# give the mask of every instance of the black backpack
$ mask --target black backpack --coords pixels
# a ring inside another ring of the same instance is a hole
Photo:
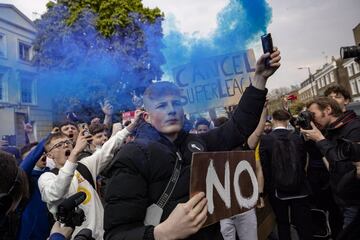
[[[296,144],[297,144],[292,137],[292,132],[289,131],[288,135],[282,136],[277,136],[274,134],[271,135],[274,137],[274,141],[272,149],[272,156],[271,167],[272,177],[275,189],[276,189],[282,192],[286,192],[290,193],[297,192],[301,187],[304,180],[304,172],[300,157],[297,149]]]

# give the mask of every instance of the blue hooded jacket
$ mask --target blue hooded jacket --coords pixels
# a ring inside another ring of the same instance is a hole
[[[40,191],[38,185],[38,180],[41,175],[45,172],[49,171],[49,167],[42,170],[33,170],[36,163],[41,157],[45,149],[44,149],[46,138],[37,145],[21,163],[20,166],[26,173],[29,179],[29,184],[32,191],[29,199],[22,214],[20,228],[18,235],[18,240],[44,240],[48,238],[50,234],[51,225],[49,227],[49,213],[45,202],[42,201]]]

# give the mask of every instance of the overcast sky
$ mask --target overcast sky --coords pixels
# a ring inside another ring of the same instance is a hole
[[[289,86],[292,84],[298,84],[307,78],[307,70],[298,70],[297,67],[310,67],[312,72],[323,65],[326,61],[330,61],[331,56],[339,57],[339,49],[341,46],[354,45],[354,39],[352,30],[356,25],[360,23],[360,0],[268,0],[273,12],[272,22],[267,30],[272,33],[274,44],[279,47],[282,53],[282,66],[268,85],[270,89],[283,86]],[[228,0],[143,0],[144,4],[151,7],[157,6],[166,14],[172,14],[176,17],[180,30],[187,33],[198,32],[204,36],[216,28],[216,15],[223,7],[227,5]],[[0,0],[1,3],[9,3],[13,4],[21,11],[31,19],[35,19],[46,10],[45,5],[49,0]],[[261,52],[260,42],[256,42],[249,47],[254,47],[257,57]]]

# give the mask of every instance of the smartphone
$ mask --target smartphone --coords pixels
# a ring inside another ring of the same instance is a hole
[[[6,141],[7,144],[4,146],[16,146],[16,136],[14,135],[3,135],[2,138],[2,140]]]
[[[273,42],[272,40],[271,33],[269,33],[262,35],[261,38],[263,50],[264,53],[268,53],[269,52],[270,54],[274,52]],[[270,57],[268,57],[265,61],[266,68],[270,66]]]
[[[90,135],[89,128],[87,123],[81,123],[80,126],[83,131],[84,129],[83,135],[84,133],[84,136]]]
[[[2,138],[3,141],[5,141],[4,146],[9,146],[9,136],[7,135],[3,135]]]

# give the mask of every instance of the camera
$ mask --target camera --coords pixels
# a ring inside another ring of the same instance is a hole
[[[303,129],[308,130],[312,129],[312,127],[310,123],[313,119],[313,113],[308,111],[302,111],[304,112],[300,112],[297,118],[296,118],[292,121],[293,125],[301,127]]]
[[[340,50],[340,55],[342,59],[352,58],[356,58],[355,61],[359,63],[360,61],[360,45],[358,46],[353,46],[341,47]]]
[[[273,43],[271,34],[269,33],[262,35],[261,38],[263,50],[264,53],[273,53],[274,51]],[[270,57],[268,57],[265,61],[266,68],[270,66]]]
[[[72,239],[74,240],[95,240],[92,236],[92,231],[89,229],[85,228],[81,230],[80,230],[77,235]]]
[[[86,193],[82,192],[79,192],[75,194],[66,199],[58,206],[58,210],[56,215],[57,219],[59,222],[64,224],[69,227],[75,228],[77,226],[81,226],[81,225],[85,220],[85,215],[83,210],[78,207],[86,198]]]
[[[359,162],[360,160],[360,144],[347,139],[339,139],[337,140],[338,144],[338,157],[340,161],[349,160],[353,162]]]

